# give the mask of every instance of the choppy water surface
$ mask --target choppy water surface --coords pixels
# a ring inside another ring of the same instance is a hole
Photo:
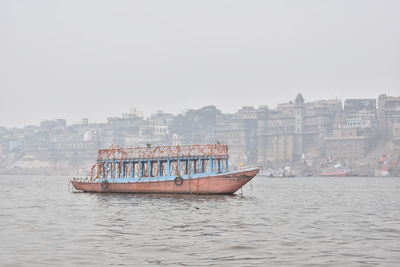
[[[274,179],[257,177],[243,188],[243,196],[187,196],[68,193],[68,177],[10,176],[0,176],[0,266],[100,266],[104,265],[169,266],[229,266],[304,265],[399,266],[400,260],[400,178],[300,178]]]

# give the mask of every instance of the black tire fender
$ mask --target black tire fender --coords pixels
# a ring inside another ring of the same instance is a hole
[[[100,185],[101,183],[101,187],[104,191],[105,190],[108,188],[109,184],[107,180],[105,180],[101,181]]]
[[[174,179],[175,185],[180,186],[182,185],[184,181],[182,177],[180,176],[178,176]]]

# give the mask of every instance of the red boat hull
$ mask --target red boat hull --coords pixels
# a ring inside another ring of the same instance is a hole
[[[350,176],[350,174],[319,174],[320,177],[345,177]]]
[[[336,170],[324,171],[320,172],[319,176],[322,177],[343,177],[352,176],[354,175],[354,171],[349,170],[345,170],[340,169]]]
[[[233,194],[253,178],[258,173],[259,169],[248,170],[228,173],[196,178],[184,179],[182,184],[177,185],[174,180],[158,181],[132,182],[109,182],[106,188],[98,181],[91,181],[71,180],[71,182],[76,189],[88,192],[92,192],[127,193],[170,193],[174,194],[178,193],[185,194]]]

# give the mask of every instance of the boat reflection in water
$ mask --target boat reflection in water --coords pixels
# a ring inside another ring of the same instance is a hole
[[[75,189],[87,192],[143,193],[198,194],[233,194],[254,177],[258,172],[260,168],[251,168],[238,171],[229,171],[228,154],[228,146],[221,144],[206,144],[204,145],[186,145],[124,148],[114,147],[99,150],[97,161],[92,168],[90,177],[84,179],[72,178],[71,182]]]

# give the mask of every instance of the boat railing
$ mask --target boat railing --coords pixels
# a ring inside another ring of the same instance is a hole
[[[160,146],[134,147],[122,148],[113,146],[109,148],[104,149],[100,149],[98,155],[98,159],[109,159],[146,158],[167,158],[171,157],[194,156],[208,156],[223,157],[227,157],[228,153],[228,146],[224,144],[196,144],[194,145],[184,145],[164,146]]]
[[[206,173],[222,173],[228,171],[228,149],[227,145],[215,144],[209,144],[207,145],[183,145],[171,146],[139,147],[127,148],[113,147],[99,150],[99,155],[96,164],[91,167],[91,179],[122,178],[132,178],[188,175]]]

